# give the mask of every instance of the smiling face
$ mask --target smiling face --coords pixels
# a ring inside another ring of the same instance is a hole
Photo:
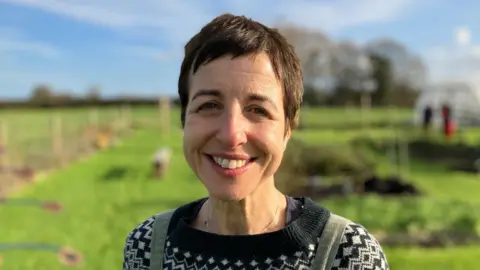
[[[271,62],[266,54],[260,54],[255,56],[244,56],[233,59],[229,56],[222,57],[203,66],[190,78],[189,101],[186,111],[183,143],[185,156],[189,165],[208,190],[211,196],[224,200],[240,200],[255,192],[259,186],[265,183],[270,186],[273,182],[273,176],[281,162],[283,154],[290,132],[285,133],[285,115],[283,103],[283,92],[281,83],[277,80]]]

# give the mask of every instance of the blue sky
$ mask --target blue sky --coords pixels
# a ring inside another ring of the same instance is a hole
[[[182,58],[182,48],[186,41],[208,21],[223,12],[246,15],[270,25],[281,20],[321,30],[334,40],[351,40],[360,43],[379,37],[390,37],[396,39],[421,56],[429,67],[430,79],[435,80],[451,76],[463,66],[469,67],[463,76],[476,77],[480,65],[480,38],[474,34],[480,32],[480,1],[465,0],[455,5],[453,1],[439,0],[414,1],[410,0],[324,0],[314,1],[268,0],[260,1],[240,0],[208,1],[125,0],[0,0],[0,97],[11,97],[20,98],[28,96],[34,84],[48,82],[57,90],[68,90],[82,95],[92,85],[99,85],[104,95],[130,94],[149,95],[175,95],[179,68]]]

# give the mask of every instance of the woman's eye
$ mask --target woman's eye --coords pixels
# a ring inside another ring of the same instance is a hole
[[[266,110],[262,108],[256,107],[254,108],[252,108],[252,110],[255,114],[259,114],[267,116],[268,114]]]
[[[218,105],[215,103],[208,102],[210,103],[206,103],[200,106],[198,110],[213,109],[218,108]]]

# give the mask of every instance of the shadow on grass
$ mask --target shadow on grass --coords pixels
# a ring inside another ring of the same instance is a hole
[[[105,181],[116,181],[125,179],[127,175],[134,171],[134,169],[124,166],[113,166],[115,167],[111,167],[102,175],[101,179]]]

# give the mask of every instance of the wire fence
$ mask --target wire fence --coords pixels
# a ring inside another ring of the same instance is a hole
[[[39,110],[10,112],[0,115],[0,196],[5,194],[17,184],[30,181],[34,178],[37,173],[61,167],[101,149],[105,148],[115,143],[116,139],[121,136],[132,127],[132,113],[129,107],[101,109],[97,108],[85,109],[50,110]]]

